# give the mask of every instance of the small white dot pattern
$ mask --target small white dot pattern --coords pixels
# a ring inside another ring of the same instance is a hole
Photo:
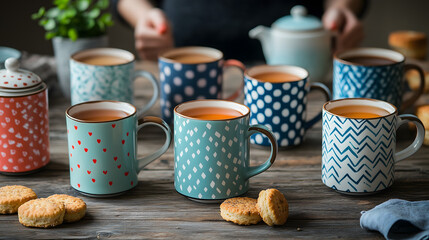
[[[309,84],[307,84],[307,79],[293,82],[277,83],[260,82],[253,79],[245,78],[245,84],[244,88],[245,98],[245,104],[251,109],[250,120],[251,124],[263,124],[272,130],[277,140],[278,146],[283,147],[298,145],[302,142],[305,134],[306,103],[306,99],[309,88]],[[253,144],[270,146],[269,139],[263,135],[258,133],[251,136],[250,141]]]
[[[219,61],[201,64],[191,64],[171,63],[160,61],[159,62],[161,89],[161,110],[162,118],[169,124],[173,122],[173,113],[174,107],[181,103],[197,99],[217,99],[221,96],[222,86],[222,77],[223,72],[222,65],[218,63]]]
[[[209,200],[216,199],[224,199],[238,196],[244,193],[248,190],[248,181],[245,177],[249,164],[249,159],[247,134],[249,121],[249,116],[238,119],[229,121],[206,121],[187,119],[174,114],[174,181],[175,189],[181,194],[192,198]]]

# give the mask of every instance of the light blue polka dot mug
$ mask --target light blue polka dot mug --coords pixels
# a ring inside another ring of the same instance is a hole
[[[305,131],[322,119],[322,111],[309,120],[306,120],[306,116],[307,94],[312,90],[318,90],[323,92],[327,101],[330,100],[330,91],[323,83],[308,83],[309,74],[305,69],[295,66],[279,65],[275,66],[267,65],[261,65],[248,69],[245,73],[245,85],[244,89],[245,97],[245,104],[251,109],[250,118],[251,124],[261,124],[267,127],[274,132],[279,147],[287,147],[299,145],[303,140],[305,135]],[[270,82],[257,78],[263,74],[269,73],[284,73],[294,77],[295,79],[291,81]],[[261,134],[256,134],[251,137],[250,142],[254,144],[269,146],[270,142],[268,138]]]
[[[240,61],[232,59],[228,60],[223,60],[223,53],[216,49],[205,47],[184,47],[171,50],[163,54],[159,58],[159,66],[161,86],[161,111],[162,117],[169,125],[173,120],[173,111],[175,106],[184,102],[199,99],[222,99],[223,73],[223,68],[234,66],[244,71],[245,67]],[[236,99],[240,94],[242,90],[242,85],[239,85],[238,89],[232,94],[224,99],[231,100]]]
[[[269,129],[261,125],[249,125],[249,119],[250,109],[242,104],[224,100],[196,100],[180,104],[174,110],[174,183],[176,191],[192,200],[203,201],[217,201],[242,195],[248,191],[250,178],[266,170],[274,163],[277,153],[277,146],[275,138]],[[271,155],[266,162],[258,166],[250,166],[249,145],[249,137],[258,132],[265,134],[271,143]],[[205,120],[189,114],[189,110],[200,112],[211,108],[219,108],[238,112],[237,117],[217,120]]]
[[[135,80],[139,77],[149,80],[153,88],[153,94],[148,103],[138,109],[137,116],[140,116],[152,107],[158,98],[159,94],[159,86],[155,77],[149,72],[142,70],[134,70],[135,58],[133,54],[125,50],[112,48],[95,48],[81,51],[76,53],[71,56],[70,64],[71,78],[71,104],[73,105],[84,102],[98,100],[113,100],[126,102],[130,103],[134,103],[134,89],[133,85]],[[110,58],[111,63],[102,63],[100,59],[102,57]],[[91,62],[88,61],[93,58]]]

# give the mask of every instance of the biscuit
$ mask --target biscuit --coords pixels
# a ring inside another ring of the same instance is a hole
[[[418,90],[420,87],[420,77],[419,73],[415,70],[411,70],[413,71],[408,71],[405,75],[405,77],[408,83],[409,87],[413,90]],[[424,71],[425,79],[425,83],[424,92],[427,93],[429,92],[429,72]]]
[[[262,220],[256,208],[256,203],[257,203],[256,199],[245,197],[237,197],[235,198],[227,199],[220,205],[220,209],[222,218],[228,221],[241,225],[247,225],[256,224]]]
[[[65,209],[64,222],[73,222],[77,221],[81,219],[85,216],[86,208],[86,204],[82,199],[64,194],[54,194],[56,195],[49,196],[47,199],[51,201],[59,202],[65,205]]]
[[[426,56],[427,42],[427,35],[421,32],[411,31],[397,31],[390,33],[388,41],[390,46],[395,50],[401,53],[407,57],[412,58],[424,60]]]
[[[261,217],[266,224],[270,226],[277,225],[283,225],[286,221],[288,217],[289,211],[288,203],[286,199],[282,193],[276,189],[268,189],[266,190],[262,190],[259,195],[257,202],[257,208]]]
[[[17,212],[19,207],[26,202],[33,199],[36,199],[37,197],[36,193],[31,189],[27,187],[19,185],[12,185],[10,186],[5,186],[0,188],[0,214],[12,214]]]
[[[420,120],[421,120],[423,124],[425,129],[425,133],[424,142],[423,144],[429,146],[429,105],[422,105],[418,107],[417,106],[416,115]]]
[[[65,213],[65,209],[64,204],[57,202],[51,201],[45,198],[40,198],[38,199],[30,200],[22,205],[18,208],[18,212],[19,222],[23,225],[28,227],[32,227],[47,228],[56,226],[61,224],[63,221]]]

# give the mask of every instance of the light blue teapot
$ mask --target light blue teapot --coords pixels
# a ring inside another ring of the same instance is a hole
[[[266,27],[261,25],[256,27],[249,32],[249,37],[261,40],[263,50],[266,60],[269,65],[293,65],[302,67],[309,71],[311,81],[324,81],[327,73],[329,70],[332,62],[331,55],[331,36],[329,32],[323,29],[321,21],[317,18],[313,16],[307,15],[307,9],[299,5],[291,8],[291,15],[283,17],[274,22],[271,28]]]

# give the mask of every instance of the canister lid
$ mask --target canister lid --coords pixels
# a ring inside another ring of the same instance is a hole
[[[42,81],[39,76],[27,70],[19,69],[20,65],[18,59],[14,58],[8,58],[5,62],[5,69],[0,70],[0,91],[3,89],[28,89],[40,84]]]

